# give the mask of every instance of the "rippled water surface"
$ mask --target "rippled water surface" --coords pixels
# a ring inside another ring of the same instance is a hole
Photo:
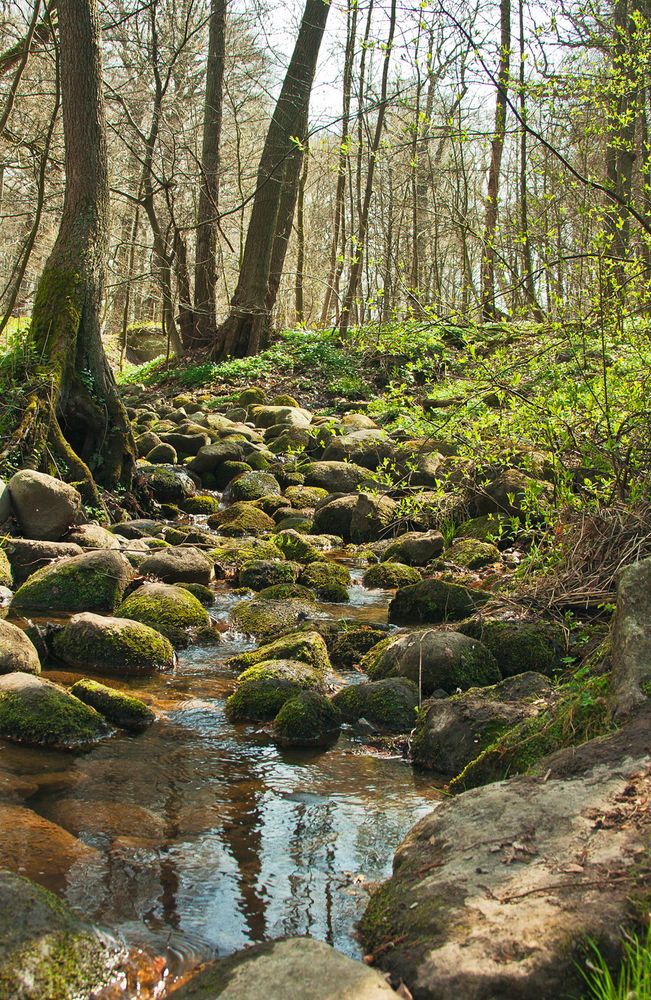
[[[62,875],[50,869],[41,856],[27,861],[24,873],[59,892],[98,923],[120,931],[130,943],[149,946],[166,957],[175,972],[215,954],[226,954],[249,943],[285,935],[309,933],[352,955],[360,954],[353,930],[367,900],[367,883],[387,877],[395,847],[409,828],[430,809],[438,794],[428,779],[419,778],[401,758],[378,755],[353,730],[345,730],[329,751],[285,751],[276,747],[263,726],[232,726],[224,716],[224,702],[235,676],[223,663],[235,650],[252,647],[244,638],[228,631],[218,647],[195,647],[182,653],[176,673],[131,684],[131,689],[150,698],[160,717],[142,736],[115,735],[88,754],[69,755],[0,745],[0,768],[27,780],[29,793],[25,804],[97,849]],[[352,606],[322,606],[325,614],[385,622],[387,594],[365,590],[356,582],[351,590]],[[221,590],[212,613],[225,622],[236,597]]]

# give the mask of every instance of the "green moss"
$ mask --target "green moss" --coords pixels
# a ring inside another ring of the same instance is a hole
[[[288,500],[292,507],[298,510],[312,509],[323,499],[328,495],[327,490],[316,487],[308,487],[301,484],[296,486],[289,486],[285,491],[285,498]]]
[[[324,683],[321,673],[301,662],[288,660],[266,660],[246,669],[239,677],[237,690],[227,699],[225,711],[230,721],[268,721],[275,718],[285,702],[303,690],[323,691]]]
[[[295,599],[283,601],[255,600],[248,602],[244,602],[236,607],[232,614],[235,624],[245,633],[263,638],[269,638],[280,631],[286,631],[315,613],[315,607],[307,602]]]
[[[371,566],[364,574],[362,582],[366,588],[383,588],[388,589],[397,588],[421,582],[422,576],[418,569],[395,562],[387,562]]]
[[[104,627],[98,628],[80,626],[74,619],[52,638],[52,652],[65,663],[76,668],[110,674],[135,675],[150,673],[160,669],[171,669],[174,664],[174,652],[169,640],[155,628],[134,619],[128,628],[113,627],[105,620]]]
[[[179,583],[178,586],[182,589],[187,591],[191,594],[204,606],[208,607],[212,605],[215,598],[215,594],[209,587],[202,584],[192,583]]]
[[[278,584],[263,588],[258,593],[257,597],[267,600],[284,600],[294,598],[301,599],[305,601],[312,602],[316,601],[316,594],[308,588],[298,584]]]
[[[251,503],[239,501],[213,515],[208,518],[208,526],[212,528],[218,528],[223,535],[234,537],[248,535],[259,535],[275,529],[274,520]]]
[[[351,582],[350,574],[346,567],[331,560],[325,559],[309,563],[301,572],[298,581],[303,585],[313,589],[321,600],[337,603],[343,603],[349,600],[348,588]]]
[[[500,561],[500,553],[495,545],[471,538],[457,539],[445,552],[444,558],[460,567],[468,569],[477,569]]]
[[[246,563],[239,569],[237,581],[239,586],[247,587],[256,591],[279,584],[293,584],[297,579],[300,569],[299,564],[286,561],[272,561],[256,559]]]
[[[565,653],[565,644],[562,628],[544,622],[532,623],[479,618],[463,622],[457,627],[458,631],[480,641],[490,649],[497,661],[502,675],[507,677],[530,671],[541,673],[547,676],[552,676],[562,670],[564,666],[562,659]]]
[[[12,691],[0,692],[0,736],[15,742],[64,749],[82,748],[94,743],[108,732],[108,727],[99,713],[76,698],[50,685],[46,697],[25,697],[20,693]]]
[[[451,790],[460,791],[506,777],[511,774],[529,772],[542,759],[554,751],[578,745],[596,737],[606,734],[614,729],[608,698],[609,676],[604,675],[583,680],[579,678],[559,688],[555,699],[548,709],[502,733],[473,760],[464,769],[450,784]]]
[[[436,897],[428,887],[426,897],[418,898],[417,891],[398,883],[391,879],[373,893],[358,927],[360,939],[365,952],[373,953],[387,945],[407,939],[411,952],[434,948],[437,943],[444,941],[449,923],[449,901],[444,897]]]
[[[270,405],[277,406],[299,408],[300,405],[293,396],[286,394],[280,394],[273,398]]]
[[[391,678],[370,683],[352,684],[336,693],[333,700],[343,717],[352,721],[363,718],[384,729],[394,732],[410,732],[416,721],[416,710],[418,703],[418,691],[416,685],[406,678]]]
[[[309,564],[314,562],[323,560],[323,555],[312,544],[308,538],[293,530],[285,530],[273,536],[273,542],[282,552],[285,558],[305,564]]]
[[[244,669],[266,660],[288,659],[305,663],[324,673],[331,668],[325,641],[318,632],[295,632],[263,645],[251,652],[237,654],[227,660],[227,667]]]
[[[238,401],[239,406],[247,408],[252,405],[259,404],[265,404],[267,398],[264,390],[258,387],[250,387],[245,389],[239,394]]]
[[[386,632],[371,626],[360,625],[347,628],[334,640],[331,655],[332,662],[335,667],[346,669],[350,669],[361,661],[364,655],[379,642],[386,638]]]
[[[217,497],[202,494],[187,499],[183,505],[183,509],[186,513],[194,515],[208,515],[214,513],[219,510],[220,505],[220,501]]]
[[[270,541],[258,539],[245,539],[247,541],[225,540],[218,546],[211,550],[208,554],[216,562],[223,566],[230,566],[239,567],[252,560],[275,560],[284,558],[282,552]]]
[[[158,631],[170,641],[174,647],[187,644],[189,637],[188,633],[198,629],[204,629],[210,626],[210,619],[206,611],[195,597],[185,589],[158,584],[142,586],[128,596],[118,610],[119,616],[140,622]]]
[[[122,728],[130,730],[139,731],[145,728],[155,720],[155,715],[147,705],[139,699],[125,693],[106,686],[90,679],[85,678],[75,683],[71,689],[71,693],[81,701],[95,709],[107,719]]]
[[[17,591],[12,602],[12,609],[24,611],[58,611],[71,613],[86,611],[111,613],[121,600],[129,574],[107,571],[111,564],[92,558],[103,553],[92,553],[87,555],[73,557],[65,561],[60,561],[37,570]]]
[[[274,732],[278,740],[284,745],[303,746],[320,745],[338,730],[340,722],[339,712],[326,696],[315,691],[305,691],[285,702],[274,720]]]
[[[0,547],[0,586],[11,588],[13,581],[13,574],[11,565],[7,556],[3,549]]]
[[[255,501],[267,496],[280,494],[280,486],[275,477],[268,472],[260,471],[249,471],[241,474],[231,481],[228,488],[230,496],[237,501]]]
[[[420,583],[404,587],[398,590],[389,607],[389,621],[398,624],[441,623],[445,621],[458,621],[472,614],[491,597],[486,591],[472,589],[459,584],[437,579],[426,579]]]

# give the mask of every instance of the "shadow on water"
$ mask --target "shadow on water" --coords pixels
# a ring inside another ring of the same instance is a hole
[[[247,944],[286,935],[309,933],[356,957],[359,953],[353,930],[367,900],[367,884],[388,876],[394,849],[409,828],[431,808],[439,793],[400,759],[376,755],[351,731],[343,731],[336,745],[327,751],[283,751],[274,745],[264,727],[229,724],[223,706],[236,676],[223,663],[233,652],[253,646],[242,636],[227,631],[219,647],[194,647],[182,653],[176,673],[131,685],[150,699],[161,714],[151,729],[138,736],[117,735],[83,756],[47,753],[5,745],[0,747],[0,767],[31,782],[25,805],[70,831],[96,850],[58,877],[39,864],[24,873],[58,891],[98,923],[120,931],[130,943],[146,946],[166,955],[175,973],[211,956],[227,954]],[[363,590],[356,581],[351,590],[352,606],[322,606],[329,615],[384,621],[388,594]],[[216,596],[215,617],[225,619],[235,600],[222,590]]]

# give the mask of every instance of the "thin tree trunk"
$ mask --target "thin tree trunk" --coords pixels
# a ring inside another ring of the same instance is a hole
[[[523,282],[524,293],[527,303],[537,320],[542,321],[543,317],[542,311],[537,301],[534,276],[532,248],[529,227],[528,202],[527,166],[528,154],[528,135],[526,127],[527,120],[525,63],[526,59],[524,28],[524,0],[519,0],[518,8],[519,18],[519,44],[520,48],[519,83],[519,97],[520,115],[523,126],[520,135],[520,220],[522,236],[522,250],[524,271]]]
[[[295,284],[295,320],[296,324],[302,324],[305,319],[304,286],[305,251],[305,193],[309,169],[309,150],[306,146],[302,171],[298,189],[296,230],[297,238],[297,258]]]

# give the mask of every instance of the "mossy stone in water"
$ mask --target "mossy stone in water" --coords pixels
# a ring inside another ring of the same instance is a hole
[[[16,671],[34,674],[39,674],[41,670],[39,655],[37,649],[26,632],[15,625],[0,618],[0,674],[6,674]]]
[[[244,669],[266,660],[284,659],[297,660],[305,663],[324,673],[331,669],[326,643],[320,634],[316,631],[293,632],[261,646],[255,650],[234,655],[227,660],[227,667]]]
[[[290,583],[269,586],[264,588],[258,592],[257,596],[265,600],[273,600],[275,601],[296,598],[311,602],[316,602],[316,594],[310,589],[299,584]]]
[[[314,590],[321,600],[337,603],[346,603],[349,599],[348,587],[351,583],[350,574],[346,567],[331,560],[324,559],[308,564],[302,571],[299,578],[300,583]]]
[[[468,569],[478,569],[501,560],[499,549],[494,544],[470,538],[455,540],[451,546],[444,552],[444,559],[451,562],[460,567]]]
[[[243,602],[234,609],[232,616],[237,627],[246,633],[264,639],[268,639],[282,631],[286,631],[301,622],[310,618],[316,611],[315,606],[303,600],[293,599],[282,601],[275,601],[255,599],[249,602]]]
[[[295,583],[301,568],[299,564],[287,561],[252,560],[243,565],[239,570],[237,580],[239,586],[246,587],[256,591],[279,584]]]
[[[228,496],[234,500],[251,501],[258,500],[266,496],[280,495],[280,485],[275,477],[267,471],[251,471],[242,473],[230,482],[227,490]]]
[[[213,604],[215,596],[214,592],[209,587],[202,584],[194,583],[181,583],[177,585],[182,589],[187,591],[199,600],[199,601],[203,606],[208,607]]]
[[[214,513],[219,510],[220,504],[219,498],[206,494],[200,494],[185,500],[182,506],[183,511],[192,515],[208,515]]]
[[[109,727],[103,717],[92,708],[56,685],[30,674],[16,672],[0,677],[0,736],[13,742],[60,749],[83,749],[95,743],[109,732]]]
[[[71,557],[42,568],[30,576],[17,592],[12,602],[12,609],[22,611],[80,612],[85,611],[112,613],[120,601],[127,585],[133,576],[133,570],[127,558],[120,551],[102,550]]]
[[[65,998],[90,997],[121,977],[121,968],[127,957],[124,947],[84,922],[53,893],[8,870],[0,870],[0,996],[14,1000],[59,1000]]]
[[[209,552],[210,557],[217,563],[223,566],[233,566],[237,568],[252,560],[278,560],[283,558],[283,554],[271,541],[254,538],[233,539],[223,538],[219,545]]]
[[[461,624],[457,627],[459,632],[481,641],[492,652],[504,677],[508,677],[530,671],[549,676],[559,673],[564,667],[565,646],[562,628],[543,622],[504,621],[495,619],[475,618]]]
[[[245,670],[239,677],[237,690],[226,701],[226,716],[233,721],[268,721],[274,718],[287,700],[304,690],[324,691],[325,685],[322,673],[302,662],[286,659],[263,661]]]
[[[367,720],[380,728],[393,732],[410,732],[416,721],[416,709],[418,705],[418,689],[412,681],[403,677],[396,677],[370,682],[349,685],[341,690],[334,696],[333,701],[343,718],[355,722],[362,718]]]
[[[90,613],[83,613],[74,616],[52,639],[52,649],[55,655],[68,666],[80,670],[119,676],[139,676],[153,673],[159,670],[172,670],[175,664],[175,655],[171,643],[158,631],[140,622],[118,617],[108,617]]]
[[[283,746],[292,747],[311,747],[328,745],[335,738],[340,726],[340,715],[333,703],[324,695],[315,691],[304,691],[286,701],[275,718],[273,726],[275,739]]]
[[[136,621],[155,629],[168,639],[172,645],[178,647],[186,645],[194,633],[210,627],[210,617],[197,599],[185,589],[171,585],[154,583],[143,585],[127,597],[118,610],[118,616]]]
[[[350,669],[361,661],[364,655],[379,642],[387,638],[386,631],[366,625],[348,627],[334,639],[331,651],[332,664],[337,668]]]
[[[207,523],[210,528],[217,528],[224,536],[233,536],[258,535],[275,530],[274,520],[250,502],[238,501],[230,506],[210,516]]]
[[[323,555],[312,543],[310,539],[296,531],[291,529],[280,532],[273,537],[273,542],[282,552],[287,559],[293,560],[305,564],[309,564],[323,559]]]
[[[71,689],[71,693],[81,701],[95,709],[108,720],[121,728],[133,731],[141,731],[151,724],[155,719],[155,714],[143,701],[125,693],[106,686],[90,679],[85,678],[75,683]]]
[[[422,577],[418,569],[395,562],[379,563],[371,567],[364,573],[362,582],[365,587],[389,589],[398,588],[420,582]]]
[[[472,589],[462,585],[438,579],[426,579],[419,583],[399,588],[389,607],[389,619],[391,623],[403,625],[426,623],[438,623],[461,620],[472,614],[490,598],[490,594],[484,591]]]

